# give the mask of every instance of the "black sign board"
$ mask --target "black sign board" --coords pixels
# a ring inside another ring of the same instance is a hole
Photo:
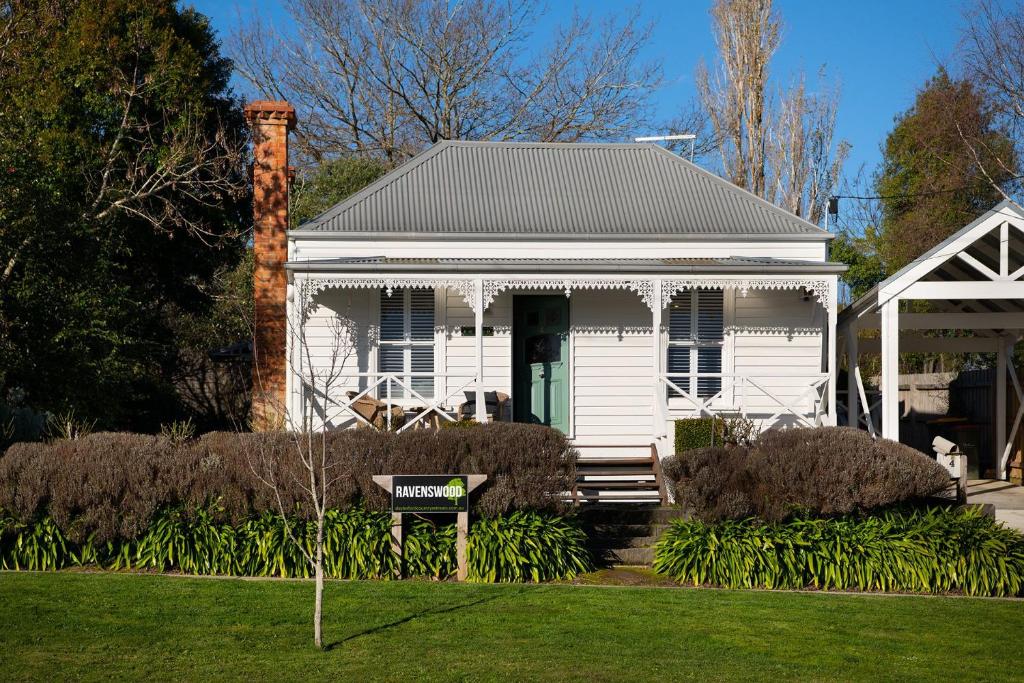
[[[468,511],[469,489],[467,475],[395,475],[392,479],[392,511],[396,513],[456,513]]]

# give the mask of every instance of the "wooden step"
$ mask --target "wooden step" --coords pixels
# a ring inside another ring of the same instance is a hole
[[[650,456],[638,456],[636,457],[619,457],[615,458],[607,457],[589,457],[591,458],[577,457],[576,462],[577,466],[632,466],[649,465],[652,463]]]
[[[581,482],[577,482],[576,488],[580,490],[601,489],[658,489],[660,484],[656,481],[604,481],[598,482],[585,481]]]

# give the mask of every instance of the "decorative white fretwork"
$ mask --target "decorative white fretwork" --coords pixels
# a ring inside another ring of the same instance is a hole
[[[333,288],[378,289],[383,289],[386,295],[390,296],[396,288],[433,288],[446,287],[457,291],[470,307],[474,309],[475,297],[475,282],[470,279],[397,278],[393,277],[340,277],[338,278],[312,278],[304,280],[301,289],[305,309],[315,307],[313,300],[320,292]]]
[[[627,289],[637,293],[647,307],[653,310],[654,302],[653,284],[651,280],[635,279],[631,280],[596,278],[544,279],[523,279],[483,280],[483,303],[485,311],[501,292],[511,289],[543,289],[562,290],[568,299],[574,289]]]
[[[801,278],[757,279],[735,278],[710,278],[693,277],[682,279],[665,279],[662,284],[662,307],[667,306],[675,294],[686,289],[737,289],[743,297],[749,290],[760,289],[805,289],[812,292],[816,299],[823,305],[827,306],[831,295],[831,283],[829,279]]]

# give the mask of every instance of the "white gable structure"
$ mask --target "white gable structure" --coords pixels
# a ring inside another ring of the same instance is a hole
[[[898,389],[898,361],[900,352],[988,352],[996,355],[995,458],[997,475],[1005,480],[1011,447],[1024,415],[1024,393],[1012,364],[1008,361],[1024,327],[1024,213],[1015,203],[1004,201],[887,279],[844,310],[839,319],[839,336],[850,360],[847,403],[848,421],[889,438],[899,440],[900,408]],[[859,367],[859,355],[872,352],[881,352],[881,407],[869,405]],[[1012,385],[1022,405],[1007,428],[1007,385]],[[901,313],[900,301],[927,300],[933,313]],[[920,330],[971,330],[973,336],[921,336]],[[860,340],[857,332],[867,329],[881,330],[878,339]]]
[[[287,131],[294,123],[294,110],[284,102],[257,102],[246,108],[256,139],[254,177],[256,327],[254,415],[280,414],[293,425],[417,429],[456,419],[509,420],[546,424],[565,431],[591,466],[574,495],[579,499],[664,499],[657,458],[673,452],[673,419],[697,415],[746,416],[760,426],[835,424],[836,279],[845,267],[827,261],[829,233],[656,146],[637,144],[560,144],[441,142],[313,220],[287,231]]]

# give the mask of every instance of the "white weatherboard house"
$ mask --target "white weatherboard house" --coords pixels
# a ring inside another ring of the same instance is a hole
[[[546,424],[564,431],[587,458],[616,460],[672,454],[673,419],[706,414],[749,417],[760,426],[835,424],[835,346],[837,278],[845,267],[828,261],[829,233],[652,144],[551,144],[442,141],[323,214],[287,233],[289,359],[285,395],[289,415],[304,415],[315,402],[314,413],[333,428],[365,423],[367,399],[403,409],[380,411],[393,428],[412,429],[463,415]],[[592,497],[644,497],[619,477],[586,493]],[[329,391],[308,379],[332,376]]]

